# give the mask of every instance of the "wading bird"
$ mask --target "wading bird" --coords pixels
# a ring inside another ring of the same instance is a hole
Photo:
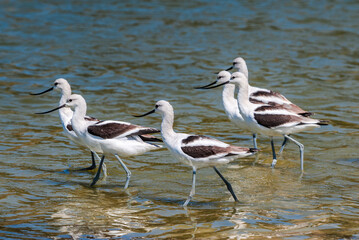
[[[248,84],[248,88],[249,100],[254,103],[258,103],[277,104],[283,105],[286,109],[300,115],[307,117],[313,115],[313,113],[306,111],[294,104],[290,101],[283,95],[277,92],[263,88],[254,87]],[[238,71],[242,73],[249,79],[248,69],[245,61],[242,57],[238,57],[233,60],[232,66],[225,70],[228,71],[234,69],[238,69]],[[279,153],[283,153],[282,152],[287,142],[287,138],[285,138],[281,146]],[[273,168],[275,164],[272,163]]]
[[[273,156],[273,161],[272,165],[276,163],[276,157],[273,140],[273,137],[282,135],[287,139],[292,141],[299,147],[300,153],[301,170],[304,171],[304,147],[301,143],[289,136],[291,134],[314,129],[323,125],[328,125],[328,121],[314,119],[301,115],[289,110],[284,106],[280,104],[264,104],[259,106],[251,102],[248,90],[249,85],[247,77],[242,72],[234,72],[229,82],[228,81],[221,84],[233,84],[238,86],[239,90],[238,97],[238,101],[237,101],[240,113],[244,119],[248,124],[253,132],[261,133],[270,137],[271,139],[272,152]]]
[[[78,137],[94,152],[101,152],[103,155],[99,164],[98,170],[91,184],[91,186],[95,185],[99,178],[104,160],[106,154],[113,154],[118,160],[125,171],[127,176],[124,188],[128,187],[131,175],[131,173],[120,157],[125,157],[139,155],[151,150],[159,149],[161,146],[151,142],[159,142],[161,140],[149,134],[161,132],[159,129],[144,127],[125,122],[109,120],[104,121],[90,122],[85,120],[87,107],[85,99],[81,95],[73,94],[67,99],[66,103],[52,110],[37,114],[44,114],[64,108],[71,108],[75,111],[71,120],[72,127]]]
[[[58,110],[60,119],[65,135],[71,140],[78,145],[82,146],[87,147],[76,134],[73,129],[71,124],[71,120],[73,115],[73,111],[69,108],[62,108]],[[55,80],[52,87],[46,90],[39,93],[30,93],[30,95],[41,95],[45,93],[49,92],[53,90],[61,92],[61,97],[59,102],[59,106],[65,104],[67,99],[71,94],[71,87],[67,80],[63,78],[60,78]],[[96,168],[96,163],[94,157],[95,155],[100,161],[100,159],[96,152],[91,151],[92,165],[88,167],[79,169],[77,170],[91,170]],[[89,116],[85,116],[84,119],[89,122],[96,122],[100,120]]]
[[[156,112],[162,116],[161,133],[163,141],[172,154],[183,163],[192,166],[193,169],[192,188],[188,197],[183,205],[185,208],[195,194],[195,186],[197,169],[199,168],[211,166],[224,182],[235,201],[238,201],[230,183],[226,180],[216,167],[216,165],[225,164],[235,159],[249,156],[257,152],[257,149],[234,146],[212,138],[201,135],[193,135],[182,133],[177,133],[173,130],[174,116],[173,108],[170,103],[164,100],[160,100],[155,104],[155,109],[147,113],[134,117],[142,117],[150,114]]]

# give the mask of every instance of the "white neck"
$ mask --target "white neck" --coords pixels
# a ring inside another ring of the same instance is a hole
[[[74,130],[77,135],[84,135],[86,132],[87,128],[85,118],[87,108],[86,103],[84,105],[76,107],[73,113],[73,116],[71,120],[71,123]]]
[[[71,88],[70,86],[66,86],[62,88],[61,91],[61,95],[62,93],[60,100],[59,105],[61,105],[65,104],[67,100],[71,95]]]
[[[73,115],[73,113],[71,109],[66,107],[65,108],[61,108],[59,111],[59,115],[61,120],[64,127],[64,128],[66,127],[65,125],[69,124]],[[66,91],[62,90],[62,94],[59,102],[59,106],[60,106],[66,103],[67,100],[71,94],[71,90],[70,88],[68,92],[68,90]]]
[[[237,64],[236,67],[239,71],[240,72],[244,74],[247,78],[248,79],[249,79],[248,76],[248,69],[245,61],[243,59],[239,61],[241,62]]]
[[[164,113],[162,113],[161,133],[164,142],[167,142],[171,140],[176,133],[175,133],[173,129],[174,117],[174,113],[172,109],[171,110],[171,111]]]
[[[237,102],[239,110],[240,113],[243,117],[248,115],[248,110],[251,109],[253,104],[249,101],[249,97],[248,88],[249,88],[248,83],[246,84],[241,84],[239,87],[237,99]]]
[[[225,111],[229,118],[232,119],[236,116],[239,112],[237,101],[234,95],[235,91],[235,85],[231,84],[227,84],[223,87],[222,96],[222,100]]]
[[[241,71],[247,78],[248,80],[249,78],[248,73],[248,69],[246,64],[245,63],[241,69]]]

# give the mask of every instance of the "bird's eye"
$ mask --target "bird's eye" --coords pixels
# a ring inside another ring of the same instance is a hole
[[[57,81],[55,84],[54,82],[54,86],[57,86],[58,85]]]
[[[155,107],[156,109],[160,106],[156,104]]]
[[[68,102],[72,102],[72,99],[69,99]]]

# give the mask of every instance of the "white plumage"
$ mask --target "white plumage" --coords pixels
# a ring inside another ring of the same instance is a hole
[[[249,100],[254,103],[256,102],[261,103],[274,103],[282,105],[288,110],[293,112],[304,116],[309,116],[313,114],[302,109],[288,100],[285,96],[281,94],[268,89],[255,87],[251,86],[248,82],[248,90]],[[247,79],[249,79],[247,65],[245,61],[242,57],[238,57],[233,60],[233,63],[231,67],[226,70],[230,70],[234,68],[235,68],[246,76]]]
[[[86,146],[95,152],[99,152],[103,153],[98,170],[91,184],[91,186],[95,185],[99,178],[104,160],[106,154],[114,154],[126,172],[127,177],[124,189],[128,187],[129,181],[131,176],[131,172],[120,158],[142,154],[148,151],[161,148],[161,146],[150,142],[162,141],[148,134],[160,132],[160,131],[154,128],[149,128],[140,126],[125,122],[109,120],[105,121],[90,122],[85,120],[86,112],[87,108],[85,99],[81,95],[73,94],[67,99],[66,103],[52,110],[43,113],[47,113],[64,108],[72,108],[74,111],[71,121],[72,126],[76,134]]]
[[[65,135],[71,140],[78,145],[85,147],[87,147],[76,134],[73,130],[71,123],[71,120],[73,115],[73,111],[69,108],[62,108],[58,110],[60,119],[63,129]],[[32,95],[40,95],[53,90],[61,92],[61,97],[59,102],[59,106],[63,105],[71,94],[71,87],[67,80],[63,78],[59,78],[54,81],[54,83],[52,87],[44,91],[39,93],[31,94]],[[96,156],[100,161],[100,159],[96,152],[91,151],[92,159],[92,164],[90,167],[79,169],[80,170],[91,170],[96,168],[96,163],[93,156]],[[90,123],[96,121],[100,121],[97,119],[89,116],[85,116],[85,120]]]
[[[258,105],[251,102],[248,92],[248,88],[249,86],[247,76],[240,72],[233,73],[229,83],[237,85],[239,87],[238,100],[238,105],[240,113],[245,121],[246,121],[253,132],[261,133],[271,137],[271,141],[273,156],[273,161],[272,165],[275,165],[276,161],[276,157],[273,142],[273,136],[279,136],[281,135],[297,144],[300,150],[301,168],[303,172],[304,169],[303,163],[304,159],[304,146],[294,139],[289,136],[290,134],[310,130],[318,127],[321,125],[327,125],[326,121],[319,120],[310,118],[294,112],[279,104],[274,104],[274,103]]]
[[[185,164],[192,166],[193,170],[193,174],[192,189],[188,198],[184,204],[185,207],[192,198],[195,193],[195,186],[196,172],[198,168],[207,167],[212,166],[216,172],[226,184],[228,189],[237,202],[237,198],[234,193],[230,184],[221,174],[215,166],[221,164],[227,163],[237,158],[253,155],[258,150],[248,148],[233,146],[213,138],[200,135],[193,135],[182,133],[177,133],[173,130],[174,114],[171,104],[163,100],[161,100],[156,103],[155,109],[145,114],[136,117],[145,116],[152,113],[157,112],[162,115],[161,132],[162,138],[166,146],[175,157]]]

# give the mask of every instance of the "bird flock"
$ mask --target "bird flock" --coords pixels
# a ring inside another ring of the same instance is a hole
[[[49,111],[36,113],[45,114],[58,110],[61,122],[65,135],[76,144],[90,150],[92,162],[91,166],[78,169],[80,171],[96,169],[95,156],[99,161],[99,166],[90,186],[94,186],[100,177],[102,171],[106,177],[105,156],[114,155],[127,174],[124,189],[128,188],[131,176],[131,172],[121,158],[139,155],[162,148],[162,141],[167,148],[179,161],[192,167],[192,186],[189,196],[182,206],[186,207],[193,197],[195,193],[196,176],[198,168],[212,167],[223,181],[234,200],[239,201],[231,185],[219,171],[216,166],[228,163],[236,159],[254,155],[258,151],[256,138],[259,133],[270,137],[273,157],[271,166],[274,167],[277,161],[273,139],[276,136],[283,136],[284,140],[280,149],[281,154],[288,140],[293,142],[299,147],[301,171],[304,172],[304,146],[290,135],[296,133],[313,129],[325,125],[329,125],[327,121],[310,118],[313,114],[294,104],[281,94],[270,90],[251,86],[248,81],[248,69],[244,59],[240,57],[234,59],[231,67],[218,73],[216,81],[204,86],[195,88],[207,90],[223,86],[222,97],[223,106],[226,114],[235,127],[250,132],[253,137],[253,148],[244,147],[231,145],[208,136],[180,133],[175,132],[173,128],[174,118],[174,111],[172,106],[168,101],[162,100],[156,102],[154,109],[142,115],[134,115],[134,117],[143,117],[156,112],[162,116],[161,130],[150,127],[145,127],[121,121],[107,120],[101,120],[86,115],[87,107],[86,101],[81,95],[72,94],[70,85],[66,79],[62,78],[56,79],[51,88],[39,93],[31,93],[31,95],[41,95],[54,90],[61,92],[59,106]],[[155,136],[156,133],[161,133],[161,138]],[[232,73],[228,72],[233,69],[237,70]],[[97,153],[103,154],[101,159]]]

